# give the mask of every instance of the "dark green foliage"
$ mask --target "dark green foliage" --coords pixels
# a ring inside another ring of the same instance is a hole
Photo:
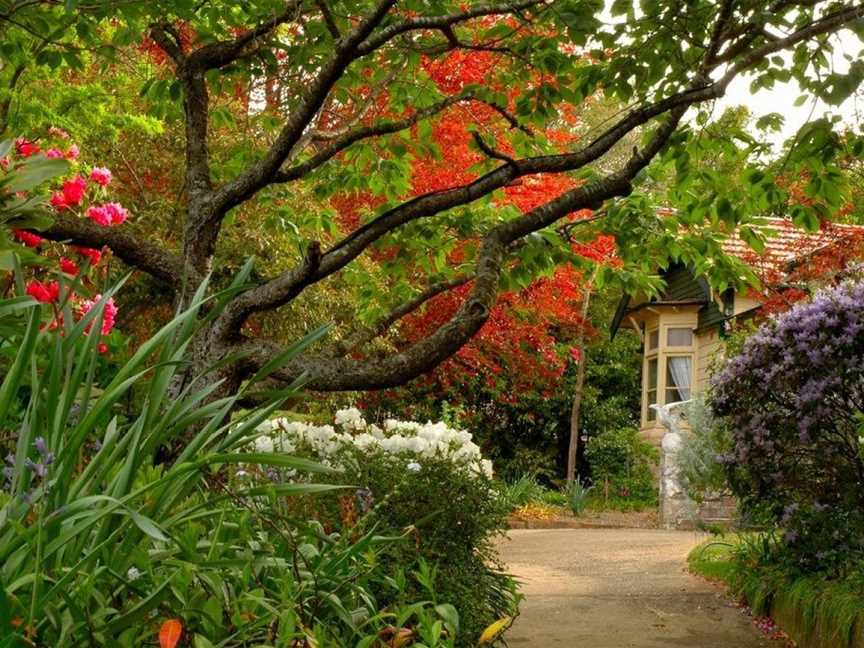
[[[589,441],[586,452],[586,457],[590,466],[595,498],[614,508],[642,508],[655,505],[657,501],[657,489],[652,469],[656,465],[658,458],[658,450],[643,440],[636,428],[622,428],[607,432]]]

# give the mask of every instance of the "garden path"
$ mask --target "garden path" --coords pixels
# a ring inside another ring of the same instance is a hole
[[[523,583],[524,600],[521,615],[506,636],[509,647],[628,648],[763,648],[771,644],[740,610],[731,606],[719,588],[686,572],[686,554],[705,537],[697,533],[648,529],[551,529],[547,530],[513,530],[501,544],[501,555],[512,573]]]

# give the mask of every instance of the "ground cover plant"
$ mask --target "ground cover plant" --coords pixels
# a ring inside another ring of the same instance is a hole
[[[725,583],[732,594],[744,601],[758,618],[776,616],[785,632],[800,643],[815,642],[840,648],[851,648],[860,644],[864,630],[864,571],[860,567],[841,580],[826,579],[818,575],[791,573],[785,565],[777,560],[776,544],[783,542],[779,535],[749,534],[718,537],[694,549],[687,558],[690,570],[707,578]]]

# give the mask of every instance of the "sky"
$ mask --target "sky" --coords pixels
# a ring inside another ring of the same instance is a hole
[[[855,114],[864,116],[864,97],[853,96],[839,106],[828,106],[822,102],[809,100],[801,106],[794,106],[795,100],[802,94],[798,85],[793,81],[783,84],[777,84],[770,90],[764,89],[752,95],[749,88],[753,76],[740,76],[731,83],[725,96],[716,103],[715,114],[719,116],[728,106],[747,105],[755,117],[774,112],[782,114],[785,119],[783,129],[770,137],[776,145],[792,136],[805,123],[811,119],[817,119],[828,112],[840,115],[844,122],[853,125],[861,121]],[[848,69],[848,62],[844,59],[843,53],[858,57],[861,44],[857,37],[848,30],[838,34],[839,44],[832,57],[835,70],[841,72]]]

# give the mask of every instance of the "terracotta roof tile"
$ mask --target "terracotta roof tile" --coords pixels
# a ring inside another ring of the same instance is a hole
[[[784,275],[796,261],[832,246],[845,244],[864,239],[864,226],[842,224],[826,222],[818,232],[811,233],[794,225],[790,219],[780,218],[764,218],[759,224],[752,227],[761,231],[765,238],[765,250],[759,254],[740,238],[737,231],[723,242],[723,248],[726,253],[739,258],[759,270],[778,272]]]

